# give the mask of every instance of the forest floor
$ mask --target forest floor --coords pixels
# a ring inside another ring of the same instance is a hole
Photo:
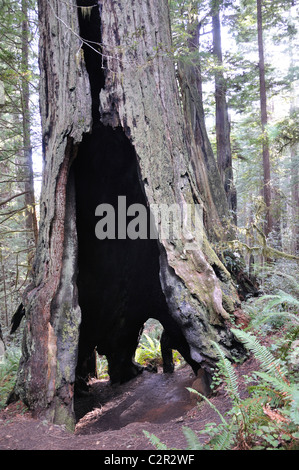
[[[182,429],[187,426],[197,433],[211,422],[219,423],[219,416],[206,401],[197,402],[194,394],[190,394],[186,387],[192,387],[195,377],[190,367],[186,365],[175,370],[174,374],[152,373],[145,370],[137,378],[118,386],[112,386],[108,380],[92,381],[89,394],[76,400],[75,407],[77,422],[75,433],[70,433],[62,426],[53,425],[44,420],[34,419],[21,403],[12,404],[0,412],[0,450],[118,450],[123,451],[156,450],[144,433],[144,430],[154,434],[170,449],[184,450],[188,447]],[[254,358],[235,366],[239,379],[239,390],[242,397],[246,396],[248,390],[242,378],[258,368]],[[209,399],[222,414],[230,409],[231,403],[224,387],[220,387]],[[203,443],[208,436],[197,434]]]

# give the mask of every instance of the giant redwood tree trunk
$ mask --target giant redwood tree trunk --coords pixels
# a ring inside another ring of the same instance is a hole
[[[194,207],[201,204],[201,190],[198,186],[190,158],[190,150],[186,143],[186,128],[182,115],[172,56],[168,4],[167,0],[79,1],[39,0],[41,91],[41,104],[45,163],[41,207],[41,223],[32,284],[24,296],[26,320],[23,348],[15,394],[37,412],[41,412],[54,422],[74,426],[74,386],[76,375],[83,375],[87,362],[95,348],[108,359],[111,382],[127,381],[141,371],[139,366],[132,361],[142,326],[149,317],[157,318],[163,325],[173,348],[179,350],[196,373],[201,369],[207,380],[217,359],[213,342],[220,344],[229,359],[243,352],[230,331],[230,319],[238,305],[237,296],[229,274],[216,256],[205,234],[201,238],[182,230],[180,237],[165,237],[158,229],[158,239],[143,237],[135,239],[124,236],[119,218],[116,239],[99,239],[94,231],[97,223],[96,208],[102,204],[109,204],[117,210],[120,196],[125,197],[127,206],[138,203],[145,207],[150,218],[149,208],[162,204]]]

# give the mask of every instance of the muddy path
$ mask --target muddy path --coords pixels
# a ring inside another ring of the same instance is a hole
[[[194,375],[188,367],[173,374],[153,373],[145,371],[133,381],[119,386],[111,386],[109,381],[96,381],[91,385],[90,396],[77,401],[75,407],[76,415],[79,420],[76,431],[79,434],[87,434],[121,429],[131,423],[166,423],[181,416],[194,407],[195,402],[191,398],[187,387],[191,387],[195,379]],[[86,414],[87,409],[94,410]]]
[[[0,450],[142,450],[156,450],[145,434],[144,430],[154,434],[170,449],[187,449],[187,443],[182,430],[183,426],[193,429],[203,443],[208,437],[199,433],[210,422],[220,422],[217,413],[205,402],[197,403],[194,394],[190,394],[186,387],[192,387],[195,377],[190,367],[186,366],[170,374],[144,372],[134,380],[119,386],[112,386],[108,381],[93,381],[89,394],[76,400],[75,407],[77,422],[75,433],[71,434],[61,426],[53,425],[44,420],[33,419],[30,413],[19,403],[11,405],[0,413]],[[231,404],[224,388],[220,388],[210,400],[222,414],[230,409]],[[242,388],[242,377],[258,367],[252,359],[236,367],[240,380],[241,393],[246,395],[246,387]]]

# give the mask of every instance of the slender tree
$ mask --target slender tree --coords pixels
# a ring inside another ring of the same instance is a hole
[[[27,0],[22,0],[22,32],[21,36],[22,46],[22,59],[21,63],[22,83],[21,101],[23,132],[24,173],[25,185],[26,224],[26,227],[28,231],[27,239],[28,238],[29,255],[28,260],[32,260],[33,252],[37,242],[38,231],[34,187],[34,180],[32,158],[31,130],[30,107],[29,69],[29,47],[30,35],[28,13],[28,4]]]
[[[237,209],[236,190],[234,184],[233,178],[232,155],[230,137],[230,125],[227,106],[226,93],[226,84],[223,72],[223,63],[221,37],[220,6],[218,0],[212,4],[212,19],[213,41],[213,53],[215,57],[216,64],[215,81],[216,124],[217,158],[218,166],[222,181],[227,197],[229,208],[233,216],[235,224],[237,223]]]
[[[27,281],[32,265],[33,254],[35,247],[37,232],[34,197],[31,140],[32,131],[31,127],[30,96],[34,79],[32,74],[30,61],[32,57],[30,49],[31,34],[30,32],[29,15],[32,10],[32,2],[27,1],[13,2],[1,0],[1,18],[0,35],[1,39],[0,52],[0,77],[3,90],[0,111],[0,166],[1,170],[0,185],[0,237],[2,261],[5,267],[5,278],[1,279],[1,307],[8,310],[7,320],[4,326],[9,326],[12,314],[20,299],[19,291]]]
[[[296,139],[293,143],[291,140],[291,147],[290,151],[291,161],[291,201],[292,207],[291,211],[292,215],[292,247],[291,247],[293,254],[298,255],[299,251],[299,170],[298,165],[299,143]],[[289,47],[288,49],[290,61],[289,71],[291,91],[290,119],[291,119],[298,114],[297,93],[295,85],[296,83],[295,64],[294,51],[294,44],[293,35],[291,35],[289,39]],[[289,14],[291,19],[294,14],[293,10],[291,9]]]
[[[263,38],[263,29],[262,0],[257,0],[257,20],[258,40],[259,62],[260,95],[261,124],[262,126],[262,146],[263,168],[263,192],[266,211],[265,234],[267,237],[272,230],[273,222],[271,212],[271,172],[270,157],[269,142],[267,130],[268,119],[267,104],[266,82],[265,77],[264,43]]]

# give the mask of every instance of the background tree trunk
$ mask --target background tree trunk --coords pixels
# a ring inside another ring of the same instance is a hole
[[[22,14],[23,14],[22,29],[22,101],[23,141],[25,188],[26,223],[26,228],[28,232],[27,238],[28,242],[28,265],[31,265],[38,236],[38,227],[36,213],[34,188],[34,184],[32,160],[32,150],[30,130],[30,111],[29,70],[29,38],[28,9],[27,2],[22,0]]]
[[[139,197],[147,206],[164,203],[169,207],[173,204],[201,204],[202,198],[195,178],[186,141],[186,129],[181,111],[172,55],[168,3],[155,0],[146,2],[103,0],[95,7],[94,0],[68,4],[54,0],[50,3],[39,0],[41,46],[40,54],[42,119],[45,165],[42,194],[40,232],[34,267],[34,280],[24,298],[27,321],[23,343],[23,353],[15,391],[33,410],[41,412],[54,422],[74,426],[73,400],[76,367],[81,366],[95,347],[108,358],[111,379],[122,380],[124,371],[133,376],[136,370],[131,358],[138,343],[138,334],[143,322],[150,316],[157,318],[173,335],[175,349],[180,349],[195,372],[201,367],[209,376],[217,358],[213,342],[220,344],[229,359],[243,354],[243,350],[230,333],[230,317],[239,306],[238,298],[229,274],[216,255],[204,232],[202,242],[193,239],[193,249],[188,249],[189,234],[183,231],[178,239],[164,239],[161,234],[158,241],[124,245],[131,250],[127,260],[123,250],[112,244],[103,250],[94,236],[95,222],[93,201],[104,200],[119,180],[114,197],[124,194],[136,201]],[[109,305],[115,301],[120,312],[114,326],[110,326]],[[106,333],[93,339],[99,314],[97,308],[102,310],[99,330]],[[94,295],[94,315],[90,312],[89,303]],[[79,10],[80,30],[85,42],[80,41],[77,10]],[[119,279],[118,283],[109,282],[110,271],[113,279]],[[150,301],[153,312],[146,311]],[[125,297],[128,288],[132,298]],[[129,316],[135,308],[136,317]]]
[[[263,191],[266,210],[265,235],[268,236],[272,229],[273,222],[271,212],[271,176],[270,159],[269,144],[267,132],[268,117],[267,110],[267,97],[266,92],[265,69],[264,53],[263,30],[262,7],[262,0],[257,0],[257,16],[258,38],[259,62],[260,93],[261,122],[262,128],[262,144],[263,166]]]
[[[298,255],[299,251],[299,172],[298,163],[299,145],[297,141],[291,145],[290,151],[291,165],[291,173],[290,177],[291,189],[291,214],[292,218],[291,229],[292,236],[291,251],[294,255]],[[289,39],[289,54],[290,64],[289,68],[291,87],[291,97],[290,116],[292,119],[293,115],[299,110],[296,86],[294,62],[294,42],[292,38]]]
[[[215,84],[216,119],[217,160],[217,162],[221,178],[226,194],[229,208],[235,224],[237,223],[237,206],[236,191],[233,180],[232,156],[230,138],[230,126],[226,100],[226,87],[225,80],[222,68],[223,67],[221,37],[221,28],[219,6],[213,11],[212,17],[213,33],[213,52],[216,61]]]
[[[292,247],[291,247],[293,255],[298,255],[299,251],[299,181],[298,158],[298,152],[299,144],[291,145],[291,190],[292,212],[292,223],[291,227],[292,235]]]
[[[195,179],[196,185],[200,193],[200,198],[203,202],[204,220],[205,226],[210,240],[218,241],[229,238],[231,233],[227,198],[221,180],[220,175],[206,129],[202,93],[202,82],[199,57],[198,53],[201,24],[194,20],[197,16],[194,14],[188,25],[188,32],[189,36],[188,45],[189,52],[195,59],[190,63],[189,61],[179,60],[178,65],[178,74],[183,103],[184,117],[186,128],[185,134],[189,150],[190,159]],[[197,6],[195,8],[197,12]]]

